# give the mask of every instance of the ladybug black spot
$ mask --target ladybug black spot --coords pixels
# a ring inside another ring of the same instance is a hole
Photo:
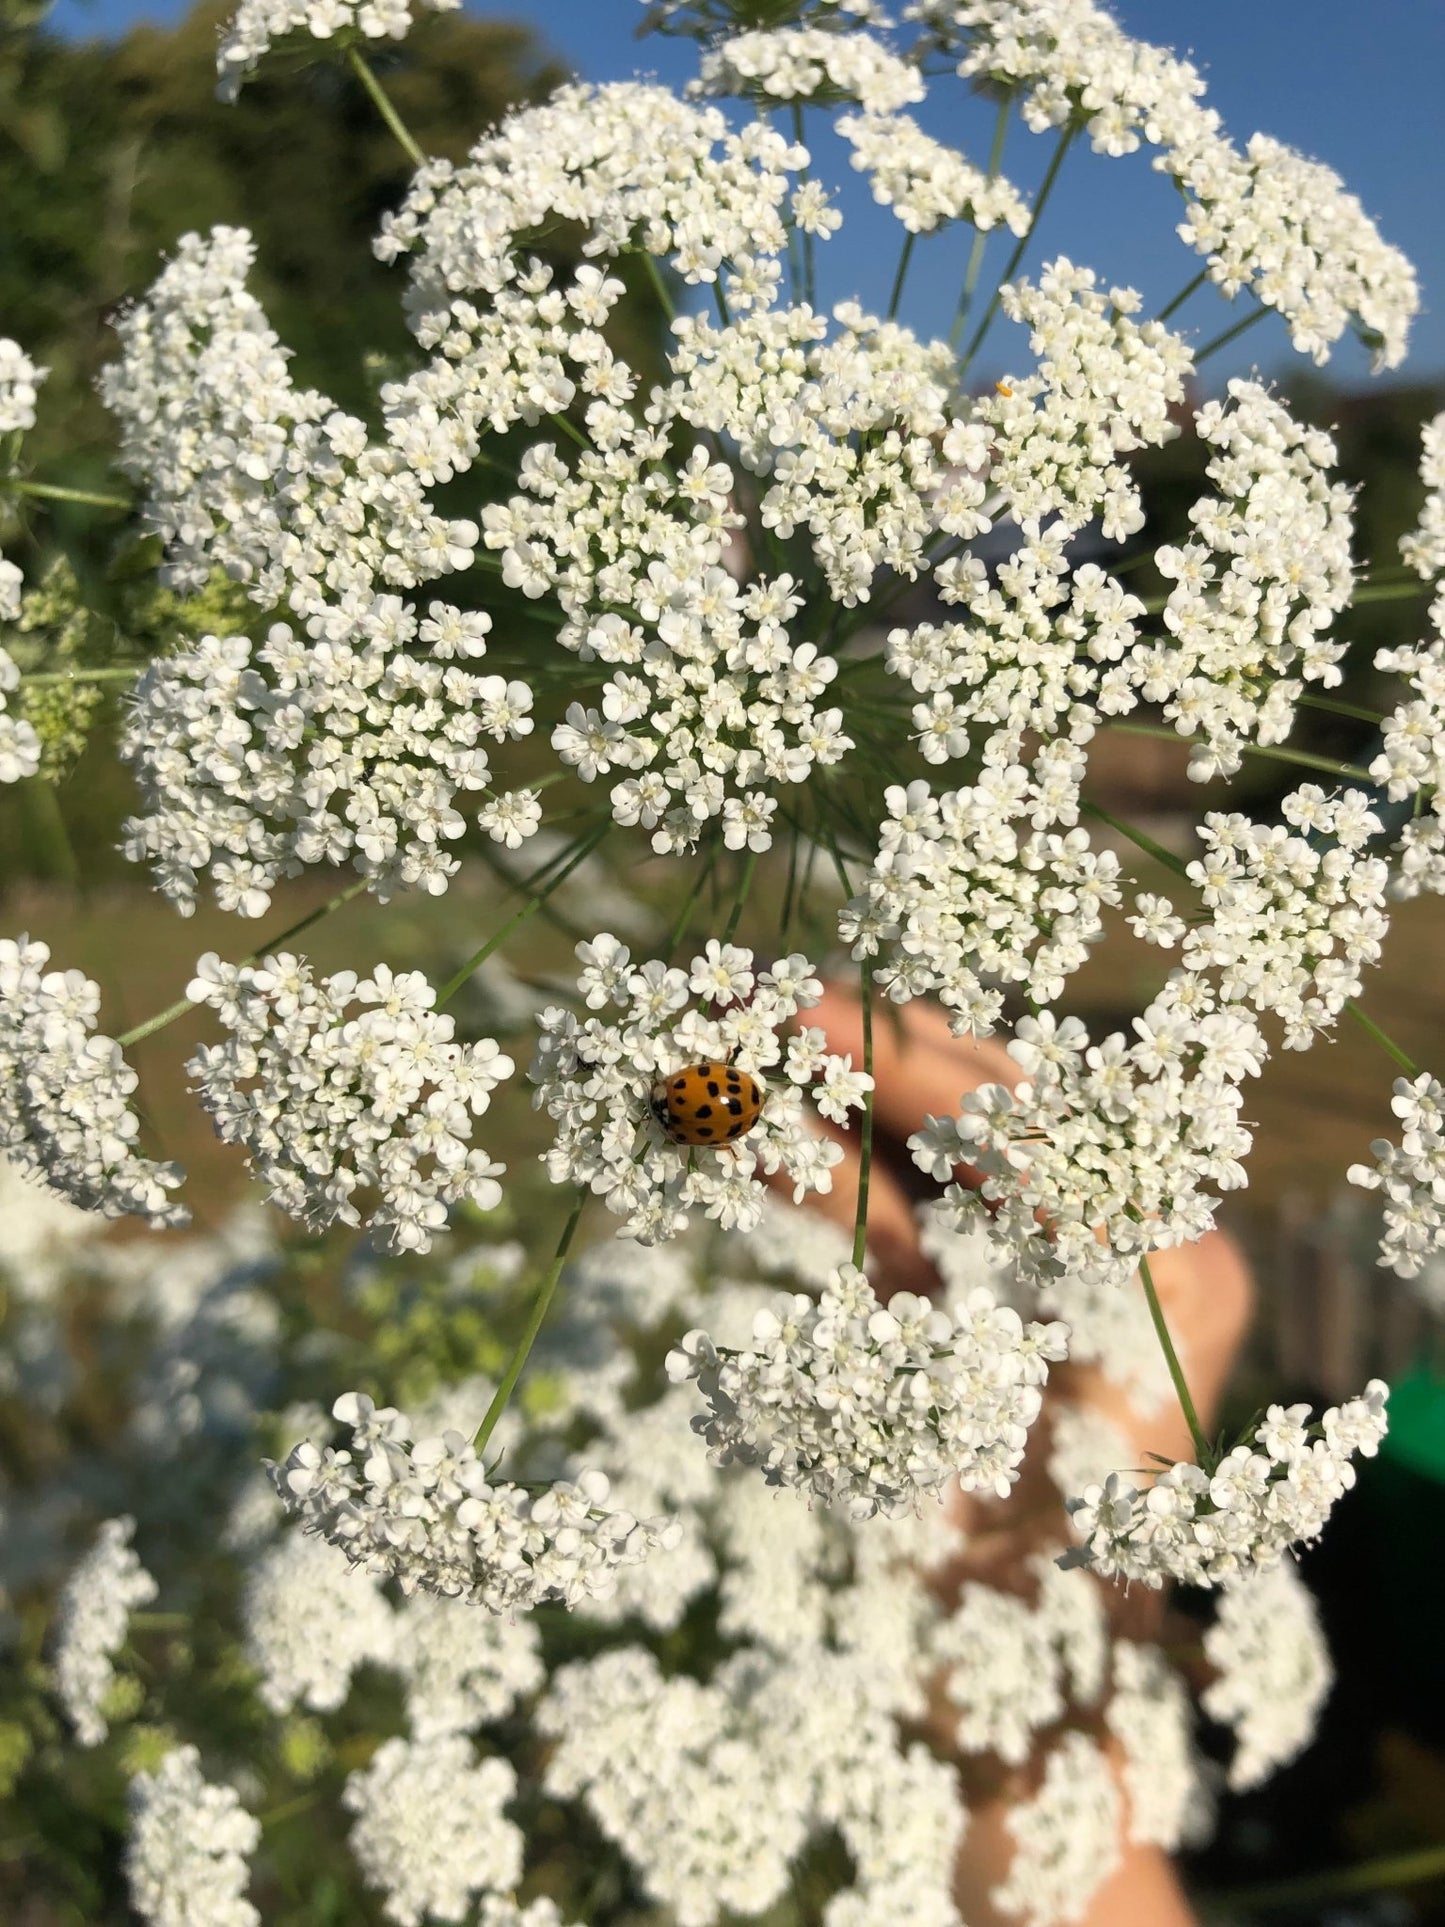
[[[727,1102],[727,1109],[732,1115],[737,1116],[741,1114],[742,1108],[741,1102],[738,1099],[730,1097]]]
[[[715,1081],[709,1081],[707,1087],[709,1095],[713,1097],[720,1095],[720,1085]]]
[[[696,1109],[694,1115],[699,1119],[712,1117],[712,1107],[709,1105],[699,1105]]]
[[[735,1138],[742,1134],[745,1127],[741,1121],[732,1124],[729,1128],[727,1134],[729,1139]]]
[[[699,1126],[696,1133],[699,1139],[710,1139],[714,1134],[710,1126]]]
[[[672,1086],[673,1090],[680,1092],[685,1090],[687,1082],[685,1076],[680,1076],[674,1079]]]

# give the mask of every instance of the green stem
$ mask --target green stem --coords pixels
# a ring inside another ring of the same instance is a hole
[[[512,931],[531,918],[561,884],[591,853],[604,838],[612,825],[609,817],[585,836],[564,866],[476,951],[442,988],[437,997],[436,1009],[442,1009],[463,986],[480,966],[505,940]],[[549,866],[544,866],[526,881],[532,883]]]
[[[369,879],[362,878],[279,933],[240,959],[241,965],[249,964],[266,954],[270,954],[358,895],[367,887]],[[149,1036],[198,1007],[187,998],[182,998],[156,1015],[129,1029],[114,1041],[123,1049]]]
[[[1195,1448],[1197,1462],[1207,1469],[1211,1454],[1178,1355],[1171,1338],[1146,1257],[1141,1255],[1138,1267],[1155,1331],[1164,1354],[1173,1384]]]
[[[425,164],[427,157],[404,123],[372,68],[358,47],[354,45],[347,49],[347,59],[353,71],[372,100],[386,125],[403,149],[414,166],[419,168]]]
[[[33,846],[44,862],[46,875],[77,889],[81,881],[79,866],[54,783],[45,776],[35,775],[25,779],[18,787],[22,812],[34,840]]]
[[[637,250],[641,255],[662,309],[669,321],[676,317],[676,307],[672,294],[665,281],[658,260],[646,247]]]
[[[860,1154],[857,1201],[851,1264],[860,1270],[863,1266],[866,1249],[867,1219],[872,1153],[874,1104],[874,1093],[871,1087],[866,1091],[860,1135]],[[871,1079],[873,1072],[872,982],[873,960],[866,956],[861,962],[861,1015],[864,1071]]]
[[[804,299],[809,307],[815,306],[815,255],[814,238],[811,232],[805,231],[802,238],[804,269]],[[792,119],[795,141],[800,146],[806,146],[804,113],[801,100],[795,99],[792,104]],[[805,167],[799,177],[800,183],[806,183],[810,177],[810,167]]]
[[[1216,337],[1194,356],[1196,367],[1237,338],[1274,310],[1262,305]]]
[[[917,236],[910,230],[905,238],[893,284],[886,318],[891,321],[896,317]]]
[[[1351,601],[1352,607],[1375,602],[1384,602],[1422,597],[1427,593],[1428,586],[1423,580],[1370,584],[1355,589]]]
[[[482,1453],[508,1402],[545,1318],[570,1246],[582,1215],[588,1194],[585,1188],[579,1188],[571,1213],[565,1225],[551,1265],[539,1288],[529,1313],[526,1326],[514,1350],[503,1377],[474,1438],[473,1444],[478,1456]]]
[[[41,686],[69,684],[79,682],[103,682],[133,680],[148,666],[144,662],[121,666],[93,666],[77,665],[73,668],[54,671],[27,672],[22,675],[22,686],[26,688]]]
[[[737,929],[757,865],[758,853],[750,849],[747,853],[740,877],[738,887],[722,940],[725,944],[731,941]]]
[[[1165,306],[1155,318],[1160,323],[1166,322],[1186,303],[1208,278],[1208,268],[1205,267]]]
[[[1355,1001],[1347,999],[1345,1007],[1360,1027],[1378,1043],[1399,1067],[1411,1077],[1419,1076],[1418,1067],[1405,1051],[1392,1040],[1365,1012]]]
[[[1300,706],[1365,722],[1381,727],[1386,719],[1379,713],[1361,706],[1330,699],[1302,694],[1296,699]]]
[[[151,1611],[137,1611],[130,1614],[127,1622],[129,1629],[150,1630],[169,1630],[184,1629],[190,1625],[190,1616],[181,1612]]]
[[[988,234],[976,226],[962,289],[949,336],[950,347],[956,348],[973,301],[987,244]],[[999,105],[986,177],[991,185],[996,179],[1000,170],[1012,103],[1012,94],[1006,91]]]
[[[131,499],[58,485],[46,484],[25,479],[12,479],[4,485],[17,493],[35,498],[129,511],[137,505]]]
[[[961,359],[960,378],[967,371],[983,342],[1001,303],[1003,288],[1012,279],[1038,226],[1041,215],[1060,172],[1064,160],[1078,130],[1076,123],[1071,121],[1063,130],[1035,201],[1029,226],[1016,243],[985,313]]]
[[[1307,752],[1243,742],[1239,747],[1243,754],[1323,772],[1368,787],[1374,787],[1374,780],[1368,770]],[[1111,719],[1106,726],[1121,733],[1186,743],[1190,740],[1167,726],[1118,722]]]
[[[320,1802],[321,1795],[314,1791],[299,1796],[281,1804],[260,1816],[259,1823],[264,1830],[311,1810]]]
[[[716,863],[720,847],[714,842],[699,867],[695,880],[684,901],[668,938],[668,955],[670,960],[682,941],[688,927],[694,907]]]
[[[1445,1844],[1383,1857],[1347,1868],[1243,1888],[1231,1889],[1210,1897],[1231,1908],[1250,1909],[1309,1903],[1347,1894],[1412,1885],[1445,1876]]]
[[[1080,808],[1083,813],[1105,824],[1134,844],[1143,852],[1183,879],[1189,882],[1187,866],[1184,860],[1144,832],[1092,801],[1081,797]]]

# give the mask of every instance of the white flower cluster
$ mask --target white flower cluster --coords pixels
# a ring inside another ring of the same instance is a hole
[[[984,432],[968,421],[969,405],[956,395],[956,359],[942,342],[922,342],[897,323],[878,320],[851,301],[834,309],[835,331],[807,303],[758,313],[721,327],[702,315],[677,318],[667,403],[686,423],[736,444],[744,470],[765,482],[757,512],[764,529],[786,539],[805,529],[832,598],[846,608],[867,600],[880,571],[915,579],[925,567],[924,549],[936,532],[966,538],[988,530],[983,482],[970,471],[983,463]]]
[[[1210,277],[1230,297],[1246,286],[1287,321],[1295,347],[1323,364],[1334,342],[1352,325],[1374,351],[1377,368],[1402,361],[1420,296],[1413,269],[1400,251],[1388,245],[1332,170],[1259,133],[1242,152],[1222,133],[1219,114],[1201,104],[1205,86],[1196,68],[1164,49],[1131,37],[1093,0],[920,0],[917,16],[965,42],[959,72],[1023,88],[1023,120],[1037,133],[1080,118],[1096,152],[1118,157],[1145,143],[1162,149],[1154,165],[1177,181],[1190,203],[1178,234],[1207,259]]]
[[[958,71],[967,78],[986,77],[1021,90],[1023,122],[1035,133],[1062,126],[1079,114],[1096,152],[1115,157],[1136,151],[1141,143],[1166,144],[1210,114],[1198,106],[1205,85],[1196,68],[1170,51],[1130,37],[1095,0],[933,0],[919,0],[917,15],[947,34],[961,34],[966,48]]]
[[[1374,1165],[1355,1164],[1346,1172],[1350,1183],[1383,1193],[1384,1227],[1379,1262],[1403,1278],[1415,1278],[1433,1255],[1445,1248],[1445,1086],[1427,1072],[1394,1081],[1391,1109],[1403,1126],[1399,1145],[1382,1138],[1371,1143]]]
[[[1007,1493],[1015,1480],[1050,1362],[1065,1357],[1065,1327],[1025,1322],[981,1287],[953,1312],[908,1293],[895,1293],[885,1310],[861,1270],[842,1265],[820,1299],[785,1293],[755,1317],[747,1350],[720,1349],[704,1330],[691,1330],[666,1362],[674,1382],[695,1378],[709,1409],[694,1422],[718,1463],[761,1464],[769,1484],[798,1486],[825,1503],[841,1502],[855,1517],[908,1512],[957,1478],[963,1489]]]
[[[274,42],[303,31],[324,42],[339,34],[359,34],[371,40],[404,38],[413,24],[412,0],[241,0],[223,33],[217,53],[218,97],[234,103],[244,83]],[[416,0],[416,4],[438,12],[459,7],[461,0]]]
[[[0,434],[23,433],[35,426],[37,390],[50,370],[36,364],[13,338],[0,337]]]
[[[608,1510],[609,1485],[605,1475],[587,1470],[535,1493],[514,1483],[493,1481],[469,1442],[455,1431],[411,1442],[407,1416],[393,1408],[378,1408],[363,1394],[346,1394],[333,1407],[334,1416],[352,1432],[348,1448],[319,1448],[308,1439],[296,1445],[283,1464],[267,1464],[277,1491],[307,1530],[323,1535],[369,1572],[397,1577],[404,1591],[425,1590],[465,1599],[495,1612],[514,1612],[554,1598],[570,1606],[611,1589],[617,1571],[676,1541],[676,1529],[666,1520],[639,1521],[626,1511]]]
[[[156,1581],[141,1565],[131,1543],[135,1521],[129,1515],[104,1522],[93,1546],[69,1576],[57,1602],[51,1665],[55,1691],[81,1746],[99,1746],[109,1731],[104,1707],[114,1677],[113,1656],[124,1644],[130,1612],[156,1598]]]
[[[100,1003],[99,987],[78,970],[48,971],[49,947],[26,937],[0,940],[0,1150],[22,1173],[84,1209],[110,1217],[136,1213],[159,1227],[183,1224],[190,1214],[166,1196],[183,1181],[179,1167],[141,1158],[134,1149],[140,1126],[129,1103],[138,1081],[114,1040],[94,1030]]]
[[[1068,1731],[1048,1755],[1042,1784],[1032,1799],[1011,1805],[1004,1823],[1015,1845],[1007,1878],[990,1896],[995,1906],[1027,1927],[1055,1927],[1080,1920],[1119,1862],[1122,1836],[1122,1801],[1109,1761],[1099,1746],[1083,1732]]]
[[[533,343],[536,320],[557,320],[558,296],[546,299],[549,277],[518,239],[560,217],[582,226],[585,257],[611,257],[638,246],[667,259],[688,283],[717,281],[725,262],[727,298],[734,309],[750,305],[749,278],[786,250],[788,231],[780,210],[790,194],[789,170],[802,166],[802,151],[760,123],[732,132],[721,110],[686,103],[665,87],[630,82],[561,88],[544,104],[519,110],[475,145],[465,165],[431,160],[417,175],[401,210],[384,218],[376,252],[385,260],[413,252],[412,324],[425,348],[446,342],[445,357],[383,396],[390,413],[435,410],[434,429],[444,436],[448,414],[501,431],[518,418],[534,422],[571,401],[545,340]],[[470,458],[463,436],[451,459],[460,467]],[[762,286],[770,290],[776,276],[764,273]]]
[[[1131,654],[1145,605],[1095,563],[1074,564],[1065,528],[1054,526],[1024,540],[991,572],[980,556],[964,555],[942,563],[936,573],[941,599],[965,612],[956,621],[893,629],[887,636],[886,665],[929,699],[911,711],[920,751],[930,763],[943,763],[976,750],[989,770],[1009,770],[1030,758],[1041,794],[1029,813],[1072,825],[1085,768],[1084,749],[1096,730],[1099,715],[1125,715],[1139,700],[1131,675]],[[1029,737],[1042,738],[1042,753]]]
[[[488,1210],[502,1199],[497,1178],[505,1168],[471,1145],[472,1118],[486,1112],[492,1092],[515,1068],[492,1040],[457,1044],[454,1019],[434,1010],[436,991],[419,972],[396,974],[382,964],[366,979],[348,971],[317,980],[306,960],[282,952],[254,965],[232,965],[207,952],[186,995],[212,1008],[231,1035],[222,1045],[200,1047],[187,1068],[223,1142],[243,1143],[273,1202],[314,1229],[366,1222],[390,1249],[425,1251],[447,1218],[447,1206],[466,1200]],[[377,1197],[365,1214],[355,1197]]]
[[[147,1927],[183,1927],[202,1921],[208,1927],[260,1927],[261,1915],[243,1896],[250,1876],[247,1858],[261,1841],[260,1823],[242,1807],[234,1788],[207,1782],[201,1772],[197,1748],[187,1745],[169,1751],[154,1771],[137,1773],[129,1789],[130,1825],[125,1861],[131,1904]]]
[[[1170,1851],[1207,1837],[1212,1813],[1208,1772],[1194,1744],[1191,1702],[1185,1683],[1158,1647],[1120,1640],[1113,1646],[1111,1692],[1106,1715],[1107,1728],[1123,1749],[1123,1777],[1128,1806],[1128,1834],[1134,1844],[1154,1844]]]
[[[241,1604],[246,1656],[260,1676],[259,1697],[271,1712],[284,1713],[299,1705],[318,1712],[335,1710],[346,1701],[356,1668],[365,1663],[383,1663],[393,1656],[394,1616],[378,1585],[353,1571],[335,1549],[317,1538],[292,1529],[277,1539],[249,1568]],[[320,1623],[328,1629],[325,1638],[315,1636]]]
[[[627,946],[605,932],[576,948],[582,965],[577,991],[591,1010],[617,1012],[583,1018],[554,1005],[540,1013],[538,1051],[529,1074],[538,1087],[533,1102],[558,1124],[557,1135],[545,1158],[552,1183],[587,1185],[623,1221],[622,1234],[649,1244],[677,1235],[694,1206],[729,1229],[757,1223],[765,1193],[754,1166],[788,1174],[796,1199],[831,1187],[831,1168],[843,1157],[841,1146],[808,1128],[803,1091],[811,1088],[819,1109],[839,1123],[863,1104],[872,1082],[852,1068],[851,1058],[829,1053],[821,1029],[804,1029],[782,1044],[778,1033],[798,1012],[819,1002],[823,989],[806,958],[794,954],[758,970],[751,951],[713,938],[686,970],[655,960],[636,965]],[[767,1084],[760,1120],[734,1141],[677,1144],[666,1135],[651,1106],[654,1084],[696,1064],[724,1062],[757,1080],[781,1063],[782,1076]]]
[[[218,227],[206,236],[187,234],[145,298],[116,321],[123,354],[101,374],[100,393],[121,424],[120,466],[145,488],[147,519],[167,544],[165,579],[185,590],[199,589],[219,566],[264,607],[285,606],[325,636],[329,624],[384,635],[392,617],[377,593],[405,589],[471,564],[479,532],[474,522],[443,520],[428,509],[418,477],[397,449],[371,444],[364,422],[343,413],[324,395],[292,385],[285,352],[245,282],[255,256],[251,236],[243,229]]]
[[[694,91],[703,94],[752,96],[774,101],[818,98],[855,100],[871,113],[887,114],[924,99],[925,89],[920,71],[867,32],[833,32],[813,27],[791,26],[739,33],[703,50]]]
[[[931,1118],[907,1143],[919,1168],[945,1183],[959,1162],[974,1164],[984,1174],[978,1191],[951,1183],[938,1209],[956,1228],[990,1225],[1028,1282],[1057,1285],[1066,1304],[1068,1284],[1124,1284],[1149,1251],[1197,1240],[1213,1223],[1215,1200],[1206,1187],[1237,1188],[1245,1182],[1242,1161],[1253,1140],[1239,1120],[1242,1079],[1259,1074],[1267,1050],[1253,1015],[1237,1006],[1215,1005],[1206,983],[1178,971],[1134,1025],[1135,1040],[1116,1032],[1094,1045],[1079,1019],[1023,1018],[1007,1050],[1026,1074],[1015,1088],[990,1083],[964,1096],[958,1118]]]
[[[1182,960],[1187,972],[1211,975],[1221,1004],[1249,1007],[1282,1020],[1285,1048],[1307,1049],[1361,990],[1361,966],[1378,961],[1389,920],[1385,905],[1389,874],[1384,858],[1367,854],[1367,844],[1383,827],[1362,790],[1348,789],[1335,798],[1309,783],[1288,795],[1280,806],[1285,824],[1261,827],[1239,813],[1207,812],[1197,832],[1205,854],[1188,865],[1188,878],[1198,888],[1206,917],[1184,929],[1167,898],[1153,896],[1133,924],[1139,937],[1172,945],[1183,929]]]
[[[40,761],[40,741],[32,723],[9,712],[7,698],[17,690],[21,680],[19,668],[7,651],[0,647],[0,783],[10,783],[36,775]],[[0,558],[0,621],[16,619],[20,611],[20,573],[13,565]]]
[[[975,785],[935,796],[923,780],[887,788],[879,851],[859,893],[838,919],[840,934],[856,958],[879,957],[875,980],[896,1003],[932,993],[953,1013],[954,1029],[987,1035],[1001,1019],[1006,986],[1015,986],[1037,1004],[1052,1001],[1103,933],[1101,912],[1121,902],[1120,867],[1114,852],[1094,852],[1085,829],[1052,830],[1058,809],[1068,816],[1070,785],[1076,778],[1071,763],[1044,750],[1032,772],[1018,766],[983,769]],[[1057,789],[1050,780],[1061,769]]]
[[[49,370],[34,363],[15,340],[0,336],[0,435],[22,434],[34,426],[37,391]],[[0,783],[9,783],[35,774],[39,764],[39,741],[31,724],[8,714],[5,698],[19,686],[19,671],[10,656],[0,648]],[[0,555],[0,622],[17,622],[21,613],[22,574],[17,566]]]
[[[1359,201],[1331,168],[1262,133],[1253,134],[1242,154],[1229,140],[1201,125],[1196,139],[1180,144],[1164,164],[1192,201],[1178,232],[1208,263],[1210,279],[1231,297],[1244,287],[1285,319],[1294,347],[1323,366],[1334,343],[1352,326],[1374,353],[1375,370],[1396,367],[1406,356],[1410,327],[1421,305],[1417,277],[1406,255],[1384,241]]]
[[[1182,338],[1157,321],[1134,322],[1143,299],[1133,288],[1098,288],[1095,273],[1060,256],[1042,270],[1037,287],[1026,281],[1004,286],[1001,305],[1009,318],[1029,326],[1031,350],[1039,357],[1036,374],[1006,380],[978,409],[994,433],[989,479],[1026,533],[1036,533],[1044,520],[1057,516],[1065,529],[1076,533],[1098,518],[1105,538],[1120,542],[1143,527],[1145,516],[1136,481],[1119,458],[1179,435],[1170,411],[1183,401],[1194,358]]]
[[[505,1895],[520,1880],[524,1837],[503,1811],[516,1792],[516,1773],[508,1761],[494,1756],[477,1761],[470,1743],[462,1734],[426,1739],[390,1738],[381,1745],[365,1768],[350,1774],[341,1802],[356,1816],[348,1841],[365,1881],[384,1895],[382,1913],[400,1927],[422,1927],[423,1921],[460,1921],[468,1917],[475,1897],[486,1890]]]
[[[943,1689],[950,1708],[957,1709],[957,1743],[967,1751],[993,1753],[1006,1763],[1020,1766],[1033,1748],[1035,1732],[1064,1717],[1070,1694],[1085,1707],[1096,1703],[1104,1687],[1108,1645],[1101,1597],[1045,1557],[1030,1563],[1039,1591],[1038,1603],[975,1581],[964,1584],[956,1610],[933,1636],[931,1653],[947,1670]]]
[[[1370,766],[1371,778],[1386,788],[1392,801],[1414,798],[1415,810],[1398,837],[1399,865],[1391,884],[1395,895],[1445,894],[1445,640],[1445,486],[1445,416],[1444,412],[1423,426],[1420,474],[1426,493],[1418,525],[1400,541],[1403,560],[1436,589],[1430,610],[1431,638],[1418,646],[1380,649],[1374,667],[1406,678],[1408,695],[1383,722],[1384,749]]]
[[[1031,218],[1026,201],[1006,179],[986,175],[960,152],[928,135],[908,114],[867,113],[840,117],[835,127],[852,149],[852,166],[868,177],[876,203],[890,207],[909,234],[930,233],[944,222],[965,220],[983,233],[1002,223],[1018,236],[1027,232]]]
[[[917,1746],[904,1754],[872,1668],[852,1656],[813,1649],[782,1655],[745,1647],[723,1662],[706,1685],[685,1676],[664,1677],[651,1651],[629,1646],[556,1672],[537,1724],[557,1741],[544,1781],[553,1796],[582,1797],[600,1829],[623,1848],[653,1898],[670,1909],[682,1927],[714,1927],[723,1917],[756,1917],[789,1891],[789,1865],[816,1829],[837,1829],[857,1867],[857,1886],[837,1895],[824,1915],[829,1927],[860,1927],[901,1916],[921,1927],[961,1927],[950,1898],[953,1861],[963,1822],[955,1772]]]
[[[545,1678],[534,1621],[476,1612],[467,1601],[418,1591],[393,1615],[396,1634],[391,1660],[405,1680],[408,1719],[414,1737],[424,1741],[500,1720],[541,1686]],[[622,1568],[624,1581],[633,1571],[648,1568]]]
[[[1203,737],[1191,760],[1191,774],[1201,779],[1238,771],[1242,742],[1279,743],[1288,739],[1304,681],[1335,687],[1346,645],[1329,634],[1353,593],[1351,489],[1326,475],[1336,458],[1335,444],[1323,431],[1300,424],[1257,382],[1233,379],[1226,400],[1210,400],[1194,417],[1199,438],[1212,450],[1206,471],[1216,490],[1197,501],[1188,513],[1195,535],[1183,545],[1160,547],[1154,559],[1161,574],[1174,583],[1162,618],[1169,638],[1137,645],[1130,666],[1130,677],[1146,700],[1160,705],[1182,735]]]
[[[1201,1696],[1202,1709],[1210,1718],[1235,1728],[1237,1744],[1228,1775],[1231,1788],[1244,1791],[1263,1782],[1273,1771],[1295,1758],[1310,1742],[1333,1681],[1333,1670],[1315,1602],[1290,1560],[1253,1574],[1221,1591],[1217,1620],[1204,1636],[1204,1655],[1217,1675]]]
[[[422,619],[397,596],[374,597],[365,624],[335,619],[323,640],[309,641],[286,624],[272,624],[264,643],[211,635],[150,665],[140,679],[121,750],[134,767],[147,812],[126,821],[126,852],[132,861],[153,863],[158,884],[183,915],[192,913],[201,874],[206,873],[221,908],[254,918],[265,914],[278,881],[316,863],[351,864],[381,897],[410,886],[441,894],[460,863],[445,847],[466,829],[457,794],[486,792],[491,772],[484,737],[502,743],[531,733],[531,692],[523,682],[475,672],[450,658],[482,655],[491,618],[433,601]],[[494,839],[516,846],[536,829],[541,810],[532,791],[491,795],[479,819]]]
[[[1309,1406],[1270,1407],[1252,1442],[1234,1447],[1211,1471],[1187,1461],[1173,1464],[1142,1492],[1116,1473],[1068,1503],[1083,1546],[1065,1557],[1102,1573],[1160,1588],[1168,1579],[1199,1586],[1221,1586],[1277,1565],[1293,1546],[1316,1539],[1336,1501],[1355,1483],[1354,1453],[1374,1457],[1386,1432],[1387,1385],[1372,1379],[1361,1396],[1326,1410],[1318,1422],[1309,1424]]]
[[[1417,527],[1401,539],[1400,548],[1405,563],[1427,580],[1445,576],[1445,410],[1422,426],[1422,452],[1419,472],[1427,492]]]
[[[1375,669],[1406,678],[1410,694],[1383,720],[1383,749],[1370,765],[1370,774],[1394,802],[1419,796],[1436,814],[1429,826],[1434,852],[1440,845],[1439,792],[1445,788],[1445,641],[1437,638],[1421,645],[1382,648],[1375,656]],[[1408,842],[1396,893],[1414,895],[1423,887],[1439,892],[1438,866],[1428,869]]]

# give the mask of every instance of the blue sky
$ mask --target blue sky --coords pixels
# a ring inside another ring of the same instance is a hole
[[[1445,146],[1440,109],[1445,93],[1445,7],[1434,0],[1162,0],[1115,0],[1114,12],[1129,30],[1189,52],[1207,75],[1210,99],[1238,140],[1261,129],[1336,167],[1390,240],[1410,254],[1420,274],[1424,304],[1404,378],[1445,375]],[[1172,233],[1179,203],[1173,188],[1153,173],[1145,155],[1108,161],[1076,150],[1067,164],[1027,258],[1034,264],[1060,251],[1142,291],[1150,313],[1188,282],[1199,262]],[[645,74],[679,82],[693,70],[691,44],[659,37],[633,38],[642,10],[635,0],[518,0],[496,5],[472,3],[473,13],[526,20],[586,79],[607,80]],[[844,231],[820,251],[820,297],[829,301],[860,292],[884,305],[902,232],[887,212],[876,208],[855,176],[846,176]],[[962,270],[963,242],[952,233],[917,249],[902,317],[930,332],[946,332]],[[50,19],[58,30],[79,36],[118,33],[137,20],[175,19],[185,8],[176,0],[58,0]],[[981,159],[991,136],[992,110],[968,97],[961,83],[939,89],[924,117],[931,130]],[[1275,373],[1292,359],[1282,326],[1271,317],[1210,363],[1216,378],[1258,367]],[[1052,142],[1014,126],[1004,170],[1020,187],[1035,187],[1047,162]],[[1204,342],[1239,314],[1206,290],[1178,318]],[[1367,379],[1368,357],[1343,343],[1329,367],[1344,382]],[[837,180],[848,172],[835,148],[819,140],[820,168]],[[995,368],[1008,357],[1007,333],[999,329],[990,343]],[[1000,266],[1009,241],[993,241],[989,264]]]

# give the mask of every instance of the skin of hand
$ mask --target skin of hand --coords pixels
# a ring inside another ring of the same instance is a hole
[[[916,1000],[899,1008],[878,1001],[873,1012],[874,1136],[868,1203],[868,1249],[881,1298],[901,1290],[937,1295],[942,1283],[918,1242],[915,1206],[939,1191],[912,1163],[906,1141],[930,1116],[956,1115],[962,1095],[989,1081],[1015,1085],[1022,1074],[1000,1041],[956,1037],[942,1008]],[[1052,1372],[1035,1445],[1008,1502],[955,1494],[949,1511],[970,1537],[965,1553],[929,1577],[946,1606],[970,1578],[1009,1590],[1029,1591],[1024,1565],[1029,1553],[1069,1541],[1061,1505],[1044,1469],[1049,1408],[1062,1400],[1096,1410],[1127,1435],[1139,1456],[1194,1457],[1189,1431],[1175,1402],[1145,1413],[1095,1366],[1063,1365]],[[1150,1269],[1203,1425],[1208,1431],[1254,1307],[1249,1269],[1233,1239],[1217,1229],[1194,1244],[1156,1253]],[[1006,1877],[1013,1848],[1006,1824],[1010,1809],[1033,1791],[1039,1775],[1031,1762],[1016,1770],[970,1760],[964,1769],[971,1818],[958,1865],[956,1900],[969,1927],[1017,1927],[1017,1920],[992,1906],[990,1893]],[[1125,1842],[1119,1865],[1096,1893],[1079,1927],[1196,1927],[1196,1920],[1167,1853]],[[829,1193],[810,1196],[807,1203],[852,1234],[859,1184],[859,1133],[818,1119],[818,1126],[844,1149]],[[831,984],[806,1021],[825,1030],[828,1050],[863,1061],[862,1013],[857,995]],[[1158,1636],[1162,1596],[1107,1586],[1106,1597],[1115,1632],[1142,1640]],[[952,1724],[941,1698],[930,1736],[948,1750]],[[960,1165],[959,1182],[977,1184],[979,1173]],[[1120,1772],[1117,1746],[1107,1747]]]

